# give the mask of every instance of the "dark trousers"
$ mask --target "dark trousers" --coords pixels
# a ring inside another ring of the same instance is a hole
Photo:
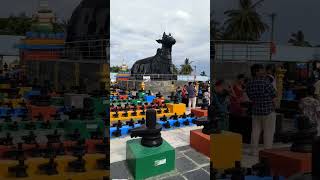
[[[240,117],[235,115],[230,114],[229,123],[229,130],[232,132],[238,133],[242,135],[243,142],[249,144],[251,143],[251,139],[252,123],[252,118],[249,116]]]

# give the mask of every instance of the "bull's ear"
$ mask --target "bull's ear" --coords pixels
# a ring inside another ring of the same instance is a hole
[[[158,43],[162,44],[162,40],[160,39],[155,41],[159,42]]]

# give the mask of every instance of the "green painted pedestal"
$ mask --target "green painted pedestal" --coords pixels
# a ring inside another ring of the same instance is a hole
[[[140,144],[141,138],[139,139],[135,139],[127,141],[126,148],[126,156],[128,167],[131,172],[136,180],[139,180],[158,175],[171,171],[175,169],[175,151],[173,147],[168,143],[164,139],[161,146],[157,147],[153,147],[151,148],[145,147]]]

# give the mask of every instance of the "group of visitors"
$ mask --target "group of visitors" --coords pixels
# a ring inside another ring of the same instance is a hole
[[[204,103],[210,104],[210,88],[207,83],[201,82],[200,84],[197,82],[188,82],[188,84],[184,85],[182,89],[181,90],[180,85],[176,90],[176,97],[178,98],[178,102],[180,102],[186,104],[189,109],[198,107],[197,106],[198,98],[202,98],[202,103],[206,102]]]
[[[277,98],[277,89],[275,75],[275,65],[270,65],[264,66],[260,64],[256,64],[251,67],[251,79],[247,78],[244,74],[239,74],[233,84],[231,85],[223,80],[217,80],[216,82],[212,100],[216,110],[217,118],[219,118],[220,124],[220,129],[224,130],[237,131],[242,134],[246,134],[249,128],[246,123],[248,118],[251,119],[251,135],[250,133],[252,148],[252,155],[258,155],[258,148],[260,140],[260,135],[263,131],[263,136],[264,148],[267,149],[272,148],[276,125],[276,111],[275,113]],[[299,101],[299,105],[301,112],[301,114],[309,118],[313,123],[318,124],[320,123],[320,103],[315,94],[320,94],[320,81],[317,81],[313,86],[309,87],[307,92]],[[320,132],[319,124],[318,126],[318,132]],[[229,125],[229,120],[233,121]]]

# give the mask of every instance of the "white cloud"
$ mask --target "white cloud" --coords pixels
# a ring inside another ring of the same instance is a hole
[[[195,61],[194,65],[197,65],[198,73],[203,69],[209,74],[210,47],[209,42],[209,35],[210,4],[209,0],[177,0],[173,1],[169,0],[118,0],[111,0],[110,16],[111,20],[110,40],[111,46],[111,55],[110,59],[111,65],[118,65],[122,63],[124,59],[126,63],[130,66],[137,60],[155,55],[156,51],[160,46],[155,40],[161,38],[163,31],[170,32],[177,42],[173,47],[173,63],[178,66],[183,63],[184,59],[188,57],[191,61]]]
[[[190,16],[188,13],[181,10],[178,10],[176,14],[177,16],[183,19],[188,19]]]

